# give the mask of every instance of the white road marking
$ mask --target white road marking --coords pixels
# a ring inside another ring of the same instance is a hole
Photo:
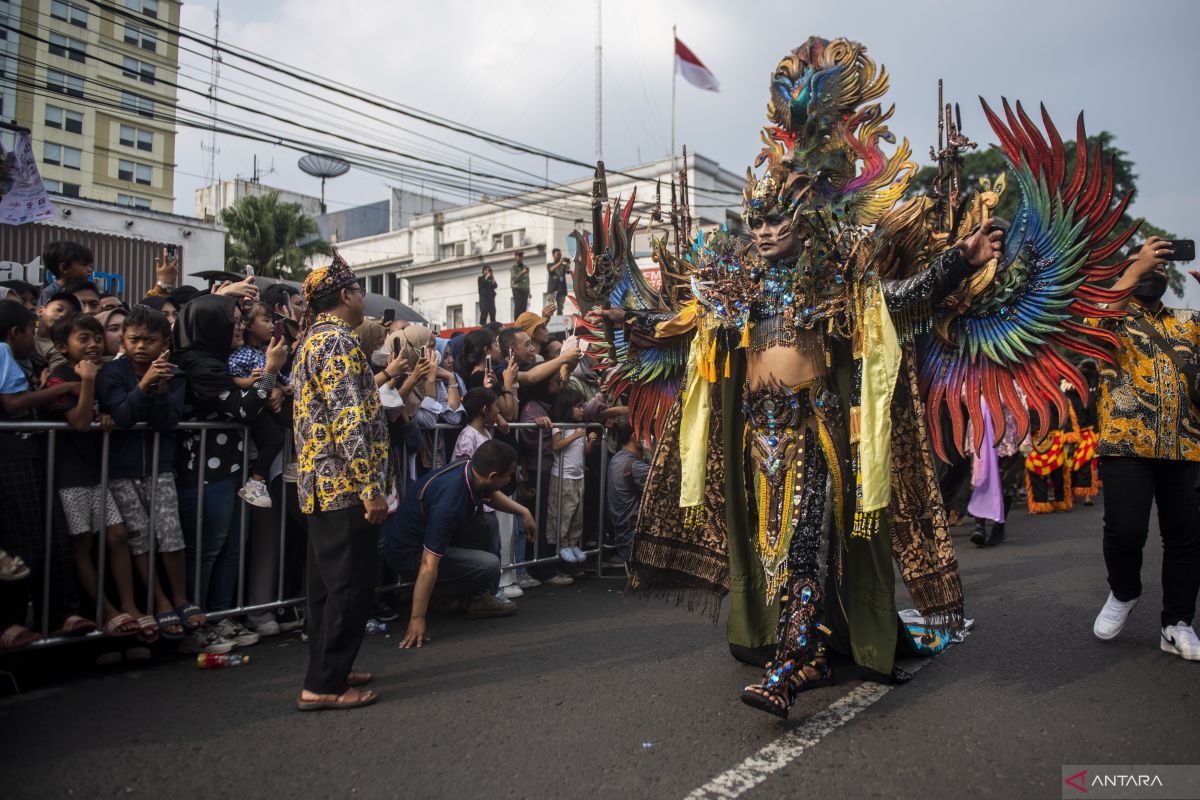
[[[763,782],[771,775],[787,766],[804,752],[820,742],[823,738],[848,722],[865,709],[880,699],[895,687],[877,683],[865,682],[844,696],[808,719],[799,727],[788,732],[733,768],[719,775],[687,795],[687,800],[701,800],[707,798],[736,798]],[[904,667],[912,674],[928,664],[930,658]]]

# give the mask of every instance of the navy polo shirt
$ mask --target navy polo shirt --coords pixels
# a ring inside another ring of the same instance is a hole
[[[419,569],[423,549],[441,557],[446,554],[452,538],[492,495],[482,495],[471,474],[469,460],[429,472],[407,489],[398,509],[384,525],[382,533],[384,556],[390,568],[399,574],[407,574]]]

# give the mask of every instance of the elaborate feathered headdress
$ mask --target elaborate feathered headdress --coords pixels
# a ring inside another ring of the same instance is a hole
[[[828,40],[813,36],[781,60],[772,75],[768,116],[772,124],[762,130],[764,146],[754,165],[767,168],[760,178],[749,168],[743,196],[746,217],[777,211],[798,221],[822,208],[836,221],[871,226],[899,200],[917,167],[906,139],[889,158],[881,151],[880,142],[895,143],[895,138],[885,124],[894,111],[894,106],[884,111],[877,101],[888,89],[888,74],[867,55],[864,45],[845,39]]]

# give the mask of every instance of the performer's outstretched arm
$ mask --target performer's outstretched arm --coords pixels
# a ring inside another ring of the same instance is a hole
[[[889,310],[892,314],[916,308],[930,308],[944,299],[957,288],[959,284],[991,259],[1000,257],[1003,232],[999,230],[987,231],[980,229],[934,259],[928,269],[912,277],[904,279],[882,279],[881,285]]]

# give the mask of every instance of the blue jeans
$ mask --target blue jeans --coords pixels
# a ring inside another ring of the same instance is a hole
[[[203,502],[203,525],[198,552],[196,542],[196,520],[198,488],[194,485],[178,487],[179,512],[187,546],[186,555],[188,588],[189,594],[205,611],[214,612],[235,607],[240,555],[240,506],[237,493],[240,483],[238,476],[231,476],[219,481],[205,484]],[[200,563],[199,587],[195,585],[197,555]]]

